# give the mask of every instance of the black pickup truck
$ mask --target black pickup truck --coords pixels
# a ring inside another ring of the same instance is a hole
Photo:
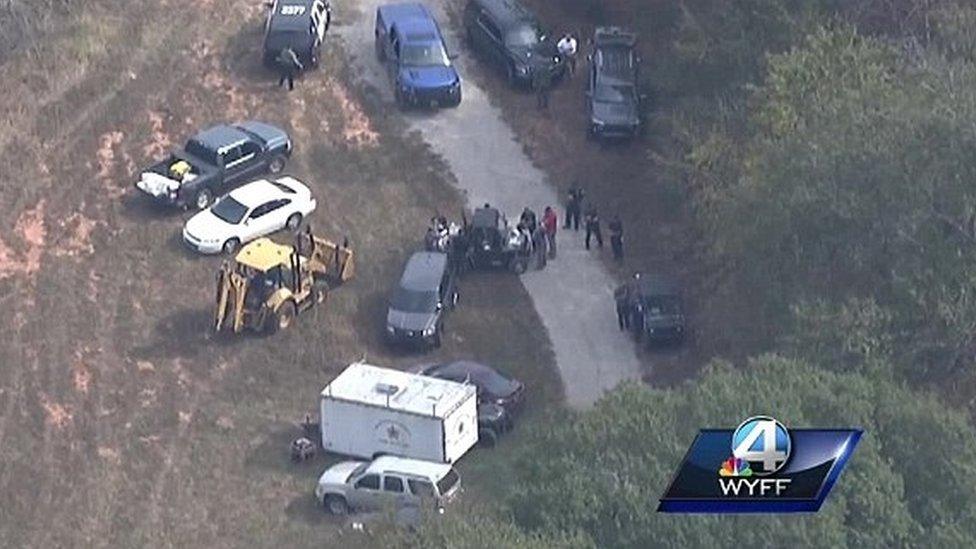
[[[292,143],[289,137],[283,130],[265,123],[249,121],[232,125],[217,125],[201,132],[188,140],[183,150],[173,152],[164,160],[155,164],[142,173],[139,181],[135,184],[136,188],[161,203],[187,208],[192,207],[203,209],[209,206],[215,198],[229,191],[237,184],[254,175],[266,172],[279,173],[292,153]]]

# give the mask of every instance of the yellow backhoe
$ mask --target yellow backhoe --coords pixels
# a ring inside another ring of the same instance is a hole
[[[354,256],[346,241],[340,245],[312,234],[310,230],[297,235],[294,246],[282,245],[264,237],[249,243],[240,250],[232,263],[224,262],[217,276],[217,292],[214,331],[239,333],[245,329],[272,333],[290,326],[296,316],[325,301],[330,290],[352,278],[354,274]]]

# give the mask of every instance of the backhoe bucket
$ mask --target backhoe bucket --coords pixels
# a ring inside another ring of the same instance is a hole
[[[213,330],[217,332],[228,328],[235,333],[240,332],[243,327],[244,315],[244,300],[248,284],[247,278],[234,271],[225,263],[218,272],[217,281],[217,296]]]

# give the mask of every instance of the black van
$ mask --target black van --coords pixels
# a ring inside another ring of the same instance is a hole
[[[465,34],[469,47],[483,55],[492,63],[504,71],[511,86],[525,86],[531,84],[534,71],[549,71],[555,80],[567,70],[565,62],[558,53],[555,42],[543,29],[537,18],[516,0],[469,0],[462,15]]]
[[[458,300],[455,274],[446,254],[438,252],[417,252],[409,258],[399,282],[391,296],[385,329],[387,340],[392,343],[415,343],[424,346],[440,347],[444,326],[444,315],[447,309],[454,309]]]

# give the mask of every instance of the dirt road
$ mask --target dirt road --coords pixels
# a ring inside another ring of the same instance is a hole
[[[531,271],[523,276],[523,282],[547,330],[563,380],[568,405],[584,408],[622,381],[640,377],[640,367],[633,344],[617,329],[612,300],[613,280],[604,267],[584,249],[581,234],[561,231],[557,238],[558,258],[544,271]],[[432,113],[423,112],[407,114],[410,124],[446,162],[456,177],[459,188],[465,192],[469,208],[489,202],[514,220],[526,205],[541,213],[546,205],[554,205],[561,213],[560,201],[553,187],[547,184],[546,175],[532,164],[498,110],[490,104],[484,91],[469,78],[464,80],[462,104],[459,108]],[[390,84],[373,54],[373,15],[381,0],[364,0],[356,4],[359,12],[356,20],[337,29],[365,80],[381,91],[389,102],[393,101]],[[435,13],[448,37],[449,47],[462,54],[457,61],[463,80],[476,59],[462,45],[461,39],[448,28],[445,0],[433,0],[426,3]]]

